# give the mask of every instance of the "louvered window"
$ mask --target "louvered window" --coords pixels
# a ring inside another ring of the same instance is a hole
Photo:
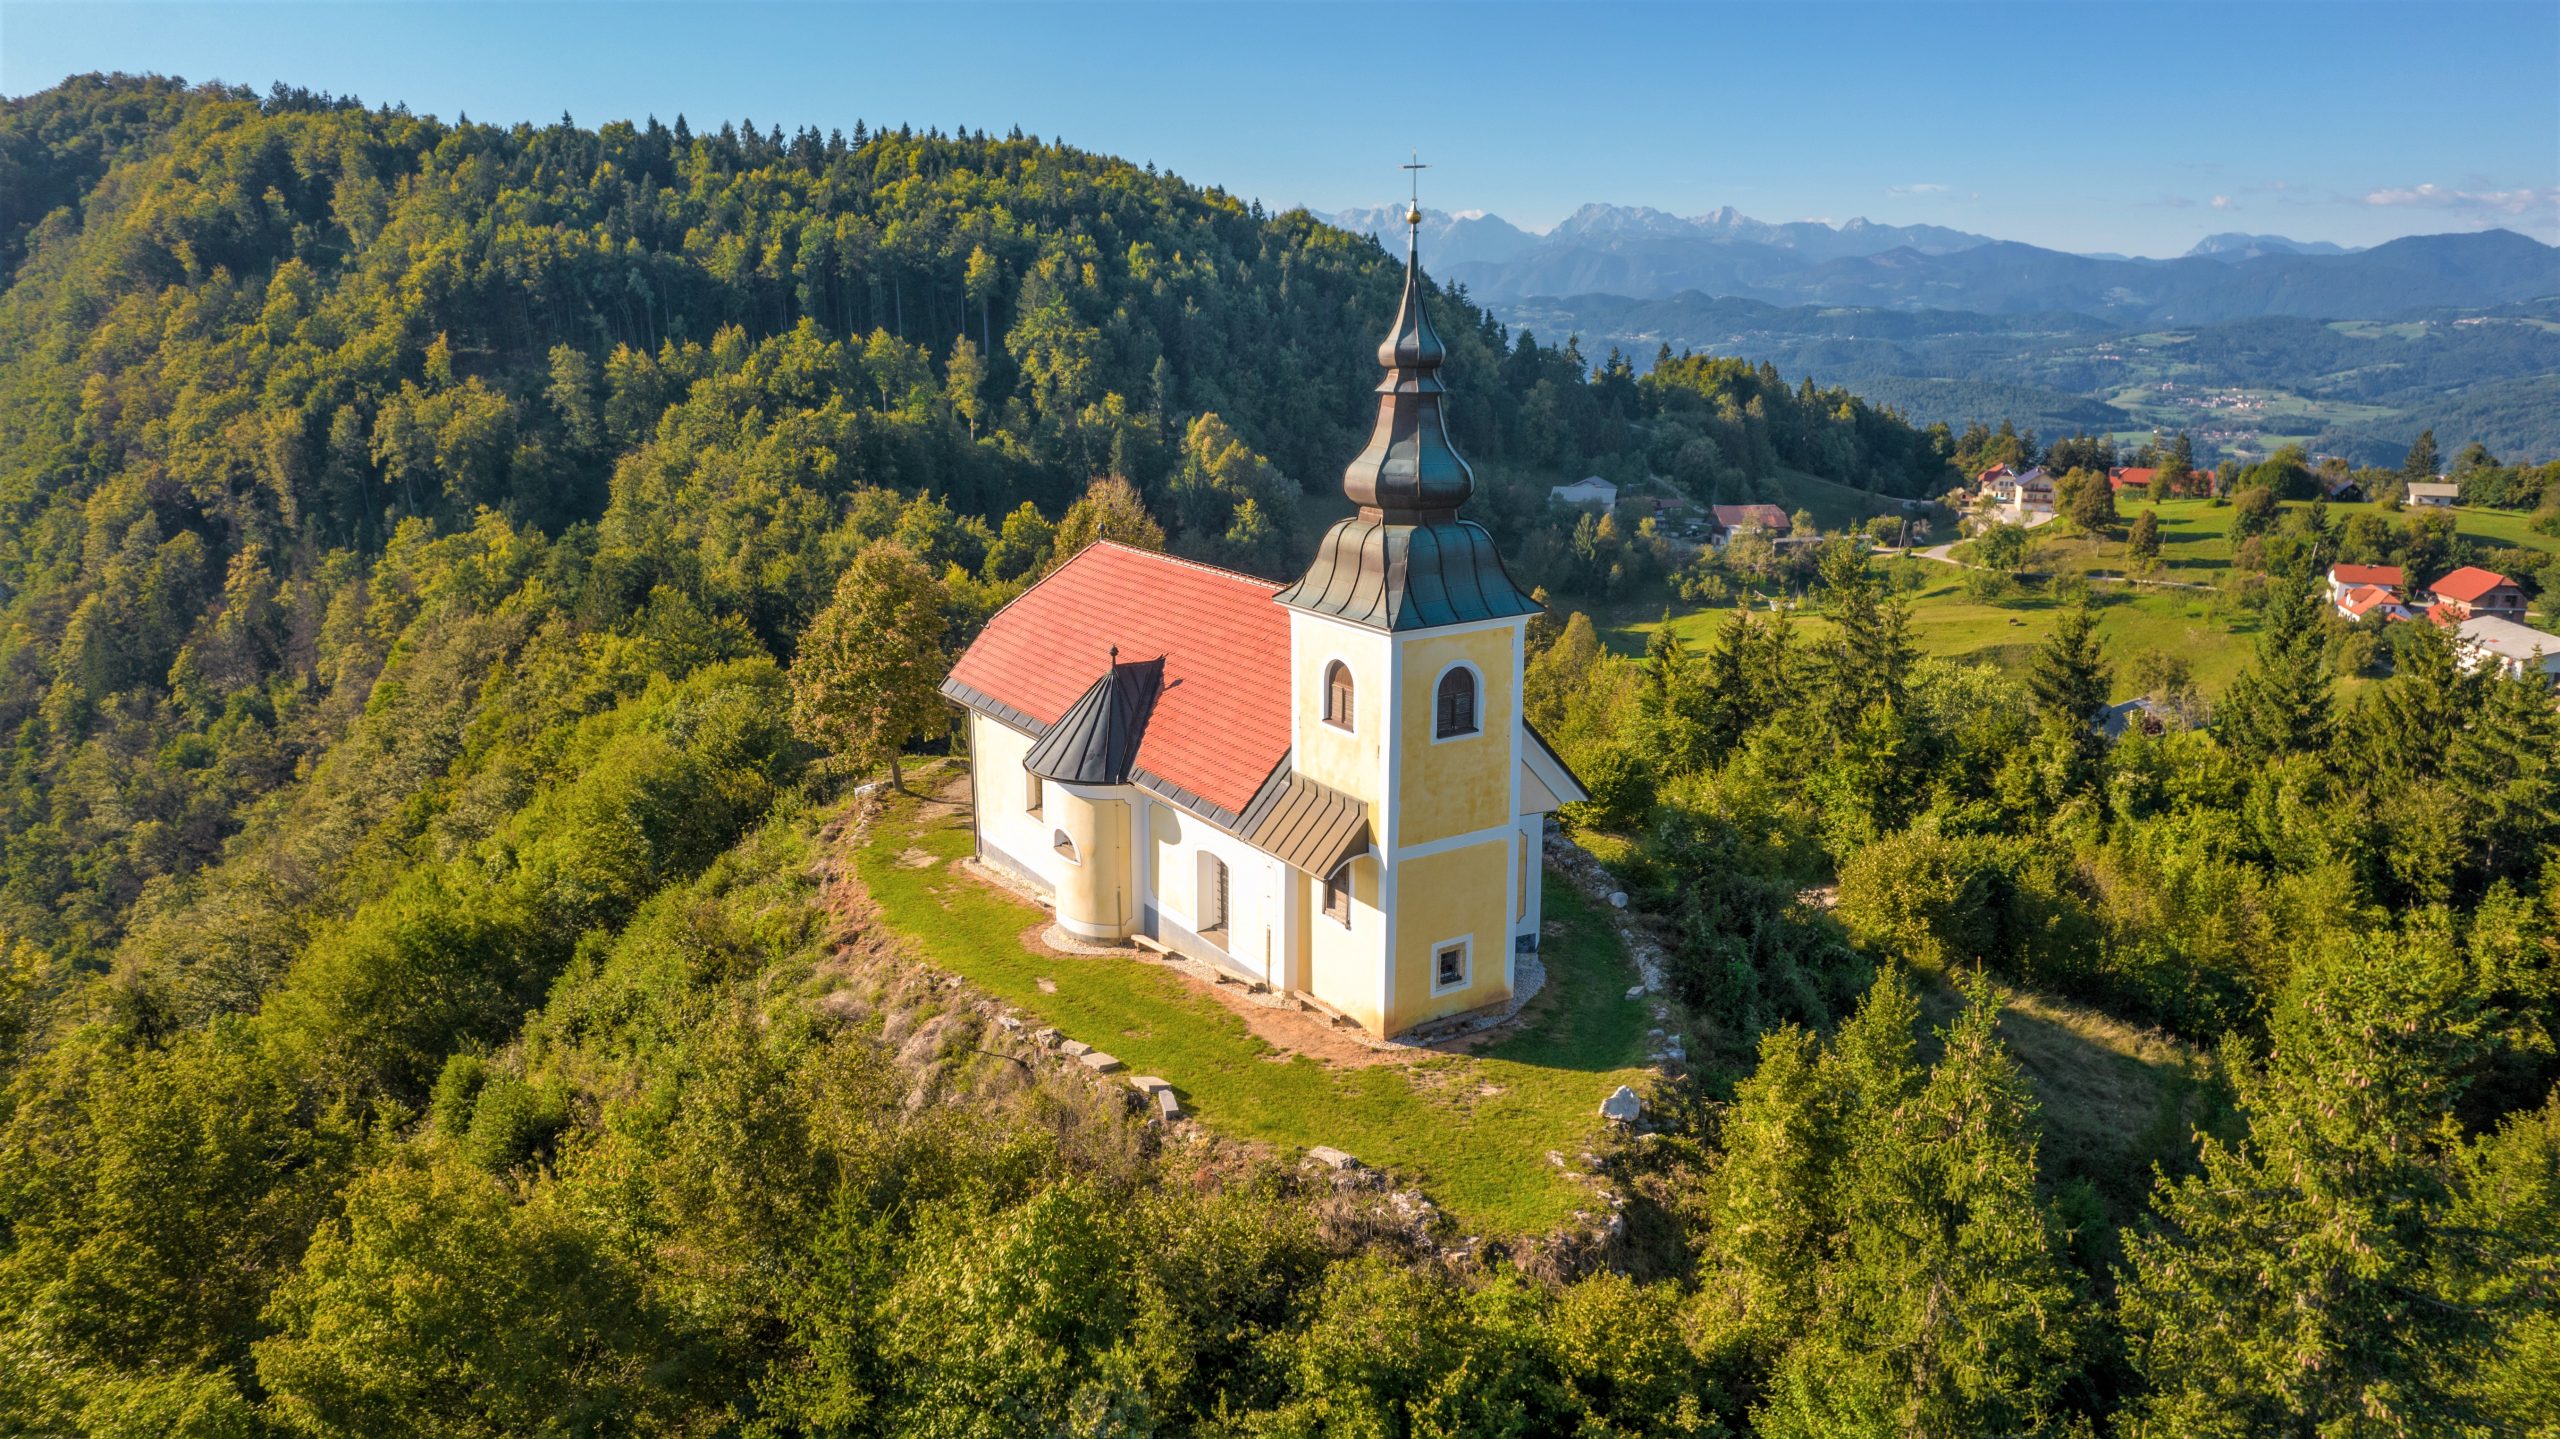
[[[1439,682],[1436,700],[1436,735],[1443,739],[1474,734],[1477,730],[1477,695],[1474,675],[1471,670],[1461,667],[1450,670]]]
[[[1327,723],[1346,730],[1353,728],[1354,687],[1351,675],[1346,665],[1336,660],[1329,664],[1325,673],[1324,718]]]

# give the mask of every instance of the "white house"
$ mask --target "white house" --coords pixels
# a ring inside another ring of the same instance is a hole
[[[1570,484],[1550,487],[1550,498],[1568,505],[1593,507],[1603,511],[1613,510],[1618,502],[1618,486],[1596,474]]]
[[[2560,638],[2502,617],[2483,616],[2462,620],[2456,631],[2456,646],[2466,671],[2489,665],[2506,678],[2535,678],[2547,684],[2560,680]]]
[[[2406,485],[2405,503],[2412,507],[2451,508],[2458,504],[2459,484],[2448,482],[2416,482]]]

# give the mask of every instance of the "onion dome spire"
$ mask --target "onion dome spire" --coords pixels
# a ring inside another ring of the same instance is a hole
[[[1343,489],[1364,515],[1405,523],[1449,518],[1473,494],[1473,473],[1449,437],[1441,405],[1445,389],[1438,373],[1447,351],[1428,315],[1425,286],[1418,259],[1419,204],[1408,209],[1408,257],[1401,300],[1393,325],[1378,347],[1377,358],[1386,375],[1374,392],[1380,397],[1377,417],[1368,445],[1346,468]]]
[[[1419,194],[1408,208],[1408,256],[1402,298],[1393,324],[1376,352],[1386,378],[1376,387],[1378,414],[1367,445],[1345,470],[1343,489],[1359,510],[1329,529],[1303,577],[1274,598],[1291,608],[1390,633],[1535,613],[1540,607],[1511,581],[1486,530],[1457,514],[1474,490],[1473,474],[1448,434],[1442,409],[1444,344],[1430,321],[1418,255]]]

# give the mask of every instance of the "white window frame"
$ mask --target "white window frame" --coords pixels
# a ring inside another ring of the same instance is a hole
[[[1472,959],[1473,935],[1468,935],[1439,942],[1432,946],[1431,994],[1435,997],[1469,988],[1472,983]],[[1440,960],[1444,953],[1453,948],[1459,951],[1460,974],[1456,981],[1443,984],[1440,974]]]
[[[1486,722],[1486,703],[1487,689],[1483,672],[1470,661],[1460,660],[1447,665],[1436,674],[1431,685],[1429,704],[1429,719],[1433,744],[1455,743],[1482,738],[1489,732]],[[1440,689],[1451,672],[1459,670],[1467,670],[1474,684],[1473,730],[1443,736],[1439,731],[1439,705]]]
[[[1053,830],[1052,849],[1069,864],[1081,866],[1080,854],[1072,838],[1062,826]]]

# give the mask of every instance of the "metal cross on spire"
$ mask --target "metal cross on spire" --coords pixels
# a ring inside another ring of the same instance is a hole
[[[1400,167],[1411,174],[1411,196],[1407,218],[1409,227],[1417,230],[1421,219],[1418,201],[1419,172],[1431,166],[1418,160],[1418,149],[1413,152],[1412,162]]]

